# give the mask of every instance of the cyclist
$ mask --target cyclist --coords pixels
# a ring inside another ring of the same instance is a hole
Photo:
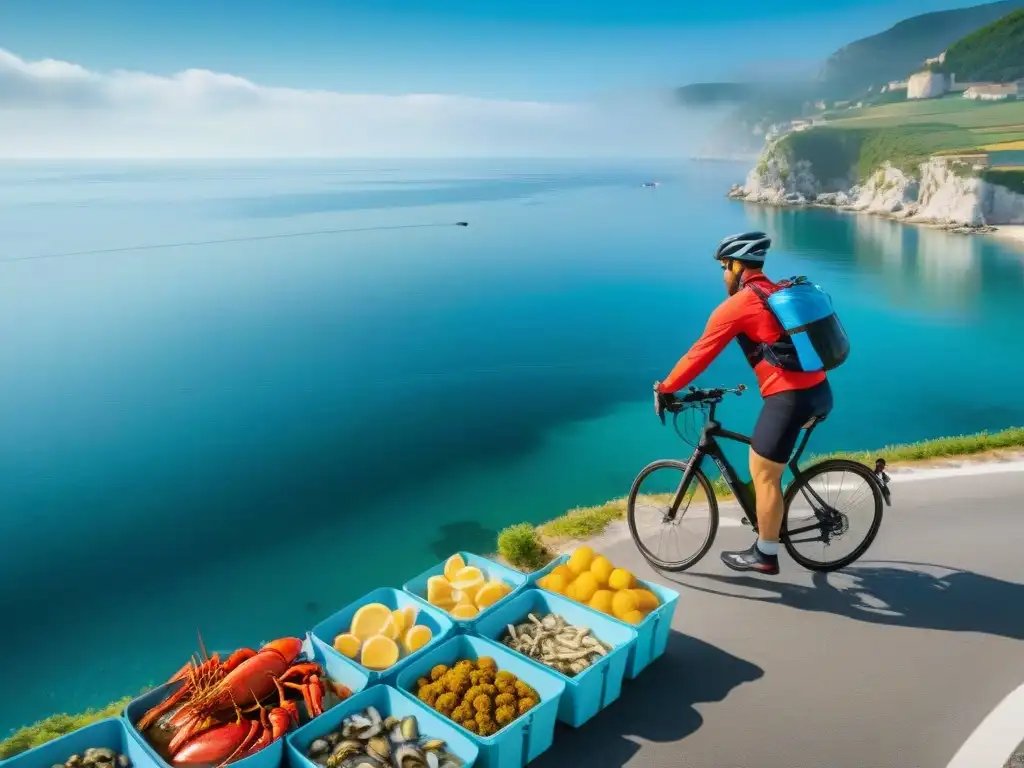
[[[722,240],[713,256],[722,268],[728,298],[713,311],[703,333],[665,379],[653,385],[661,402],[667,402],[702,373],[732,340],[736,339],[754,371],[764,403],[753,432],[749,465],[755,491],[759,538],[749,549],[722,553],[722,561],[733,570],[778,575],[778,543],[784,510],[781,479],[803,426],[813,418],[825,418],[833,407],[832,392],[824,371],[808,372],[787,370],[772,364],[766,357],[766,349],[776,361],[785,354],[788,340],[776,318],[750,286],[755,285],[768,296],[778,288],[761,270],[772,241],[764,232],[751,232],[729,236]]]

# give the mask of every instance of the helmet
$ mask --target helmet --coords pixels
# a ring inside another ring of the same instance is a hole
[[[750,232],[732,235],[723,239],[716,250],[714,259],[718,261],[732,259],[763,264],[768,250],[771,244],[771,240],[764,232]]]

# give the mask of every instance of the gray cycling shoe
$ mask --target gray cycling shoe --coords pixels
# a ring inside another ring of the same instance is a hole
[[[780,571],[777,556],[766,555],[759,550],[755,544],[746,550],[739,551],[721,552],[721,558],[724,564],[732,570],[744,572],[755,572],[767,575],[777,575]]]

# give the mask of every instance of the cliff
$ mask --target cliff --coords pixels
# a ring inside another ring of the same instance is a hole
[[[729,193],[730,197],[748,202],[778,205],[813,205],[886,216],[911,222],[933,224],[961,230],[984,230],[996,225],[1024,224],[1024,193],[988,179],[969,165],[956,159],[933,157],[913,168],[899,168],[885,161],[865,178],[858,179],[857,168],[850,167],[847,176],[835,178],[835,168],[823,174],[815,166],[813,161],[794,152],[791,143],[785,137],[768,145],[742,185],[736,185]]]

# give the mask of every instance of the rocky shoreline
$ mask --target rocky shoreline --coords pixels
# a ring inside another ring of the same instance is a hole
[[[979,178],[973,167],[961,161],[938,157],[932,158],[918,167],[919,175],[908,173],[886,162],[859,184],[843,178],[824,182],[815,177],[811,164],[805,160],[794,160],[775,142],[767,146],[744,183],[734,185],[727,194],[730,199],[782,207],[814,207],[857,213],[866,213],[902,222],[924,225],[962,234],[986,234],[996,231],[999,225],[1024,224],[1024,196]]]

